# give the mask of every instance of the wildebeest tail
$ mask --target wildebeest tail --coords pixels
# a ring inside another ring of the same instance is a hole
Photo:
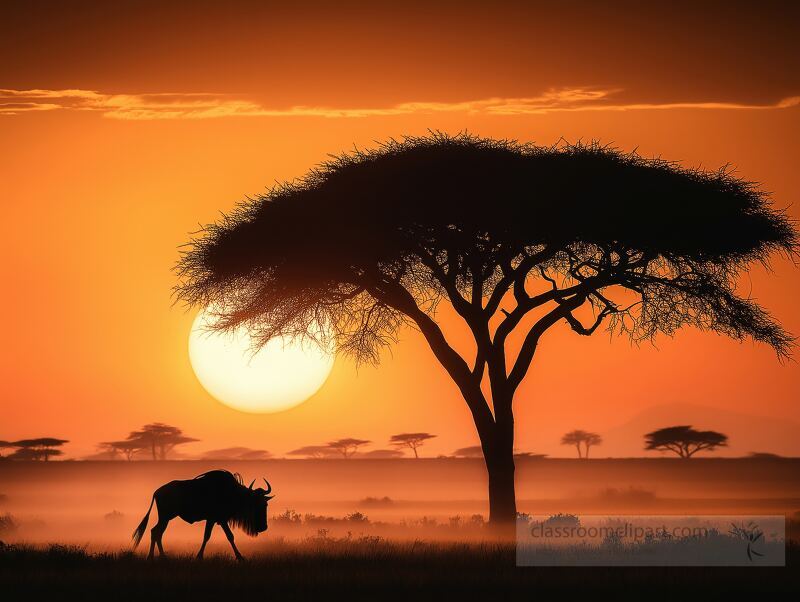
[[[154,501],[154,495],[152,496],[150,506],[146,514],[134,532],[132,536],[134,549],[138,546],[143,536],[149,520],[150,513],[152,509]]]

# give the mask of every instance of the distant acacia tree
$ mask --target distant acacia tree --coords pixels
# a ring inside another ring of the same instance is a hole
[[[112,448],[123,454],[127,461],[131,461],[136,453],[144,451],[148,451],[145,442],[137,439],[120,440],[111,443]]]
[[[727,446],[728,437],[721,433],[713,431],[698,431],[689,426],[674,426],[657,430],[645,435],[645,450],[670,451],[683,458],[690,458],[699,451],[705,450],[712,451],[718,447]]]
[[[39,460],[48,461],[51,457],[55,457],[63,455],[63,450],[57,449],[70,441],[49,437],[44,438],[26,439],[14,442],[14,446],[19,449],[8,457],[13,459],[24,460]]]
[[[422,432],[423,433],[402,433],[391,436],[390,440],[390,444],[400,447],[407,447],[413,451],[415,458],[419,458],[418,452],[418,448],[423,445],[425,441],[429,440],[436,437],[436,435]]]
[[[317,459],[327,457],[337,452],[328,445],[310,445],[308,446],[304,446],[288,452],[287,455],[300,456]]]
[[[343,438],[328,443],[327,446],[331,449],[341,454],[345,459],[349,459],[357,452],[359,448],[372,442],[371,441],[352,438]]]
[[[165,460],[170,452],[178,445],[200,441],[194,438],[185,436],[180,428],[162,423],[151,423],[143,426],[140,430],[131,432],[126,440],[134,444],[138,444],[140,449],[149,449],[153,460]]]
[[[176,427],[162,423],[152,423],[144,425],[141,429],[130,432],[127,438],[123,440],[101,442],[97,447],[106,451],[113,457],[121,453],[129,462],[136,455],[142,453],[148,453],[153,460],[165,460],[173,449],[179,445],[200,441],[183,434],[182,430]]]
[[[705,172],[595,144],[544,147],[473,137],[436,134],[390,142],[373,151],[359,151],[330,160],[293,183],[280,185],[246,202],[192,240],[179,263],[177,295],[190,305],[214,308],[216,330],[248,329],[257,345],[279,336],[310,338],[364,362],[377,362],[381,348],[395,340],[402,326],[417,327],[462,394],[476,425],[488,474],[490,522],[511,526],[516,519],[513,400],[546,333],[556,325],[565,325],[580,336],[592,335],[603,324],[640,342],[686,325],[770,344],[781,358],[788,355],[794,339],[750,296],[737,295],[737,276],[753,262],[766,262],[775,251],[794,256],[798,250],[797,232],[785,213],[773,209],[765,192],[725,171]],[[474,355],[457,352],[436,313],[441,301],[450,304],[473,338]]]
[[[24,448],[19,448],[7,457],[12,460],[27,461],[39,461],[43,459],[42,454],[38,450],[30,448]]]
[[[589,450],[591,446],[602,444],[602,437],[598,434],[581,430],[574,430],[564,435],[561,440],[561,445],[575,445],[579,458],[589,458]],[[581,445],[582,443],[585,449],[585,454],[582,453]]]
[[[149,451],[147,447],[147,443],[139,439],[125,439],[125,440],[102,442],[97,446],[102,450],[104,450],[110,454],[112,458],[116,458],[120,454],[128,461],[132,460],[134,455],[143,451]]]
[[[585,440],[588,433],[582,430],[575,430],[565,434],[561,440],[561,445],[575,445],[579,458],[583,458],[581,445]]]

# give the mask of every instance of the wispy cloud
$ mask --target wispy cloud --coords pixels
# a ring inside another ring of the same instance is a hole
[[[749,104],[726,102],[699,102],[629,103],[615,102],[615,98],[622,90],[581,87],[550,90],[537,96],[513,98],[500,97],[458,102],[406,102],[384,107],[338,107],[297,105],[287,108],[271,108],[255,101],[235,96],[205,93],[114,94],[82,89],[50,90],[42,89],[24,90],[0,89],[0,115],[14,115],[35,111],[85,111],[96,112],[107,118],[124,120],[207,119],[226,117],[287,117],[356,118],[420,114],[453,113],[496,115],[539,115],[558,112],[668,110],[676,109],[723,110],[780,110],[800,105],[800,96],[789,97],[772,104]]]

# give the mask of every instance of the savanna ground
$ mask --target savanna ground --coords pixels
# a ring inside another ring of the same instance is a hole
[[[479,460],[457,459],[401,460],[272,460],[261,462],[56,462],[44,463],[0,462],[0,515],[9,520],[0,527],[0,591],[33,600],[67,596],[124,600],[172,595],[196,599],[224,599],[237,594],[291,598],[345,597],[349,599],[452,597],[496,599],[512,594],[518,599],[611,596],[618,598],[672,599],[698,593],[715,600],[743,592],[799,592],[797,544],[787,546],[787,567],[719,568],[620,568],[516,567],[514,546],[492,540],[481,520],[486,516],[485,477]],[[659,459],[606,460],[522,459],[518,464],[520,511],[539,514],[566,512],[592,514],[785,514],[790,537],[797,539],[797,511],[800,507],[800,459]],[[164,537],[168,558],[147,562],[141,550],[130,552],[130,534],[147,509],[153,488],[173,478],[188,478],[215,467],[240,472],[247,480],[267,475],[277,496],[270,504],[270,530],[255,540],[237,533],[237,542],[248,560],[240,564],[233,561],[225,537],[216,529],[204,562],[192,560],[200,541],[203,527],[173,521]]]
[[[796,545],[789,548],[786,568],[766,567],[745,569],[729,567],[706,568],[688,567],[613,568],[515,567],[513,547],[507,544],[356,542],[344,544],[280,544],[239,564],[225,556],[214,555],[200,562],[184,555],[149,562],[133,553],[88,553],[78,548],[53,547],[36,549],[13,546],[0,550],[0,589],[17,600],[23,594],[26,600],[79,599],[139,600],[177,598],[191,600],[230,600],[237,596],[277,599],[383,600],[388,599],[471,599],[502,600],[504,596],[527,600],[578,599],[633,599],[664,600],[689,599],[701,595],[710,600],[734,599],[749,594],[786,594],[799,592]]]

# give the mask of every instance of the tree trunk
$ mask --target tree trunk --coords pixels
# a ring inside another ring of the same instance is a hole
[[[511,525],[513,528],[516,518],[515,477],[515,468],[513,457],[502,455],[498,457],[486,458],[486,463],[489,480],[489,499],[490,515],[489,519],[491,523],[500,527]]]
[[[513,454],[514,433],[513,428],[513,419],[495,424],[490,436],[482,435],[482,447],[489,480],[489,520],[491,524],[503,533],[513,535],[516,519],[515,476],[515,466]]]

